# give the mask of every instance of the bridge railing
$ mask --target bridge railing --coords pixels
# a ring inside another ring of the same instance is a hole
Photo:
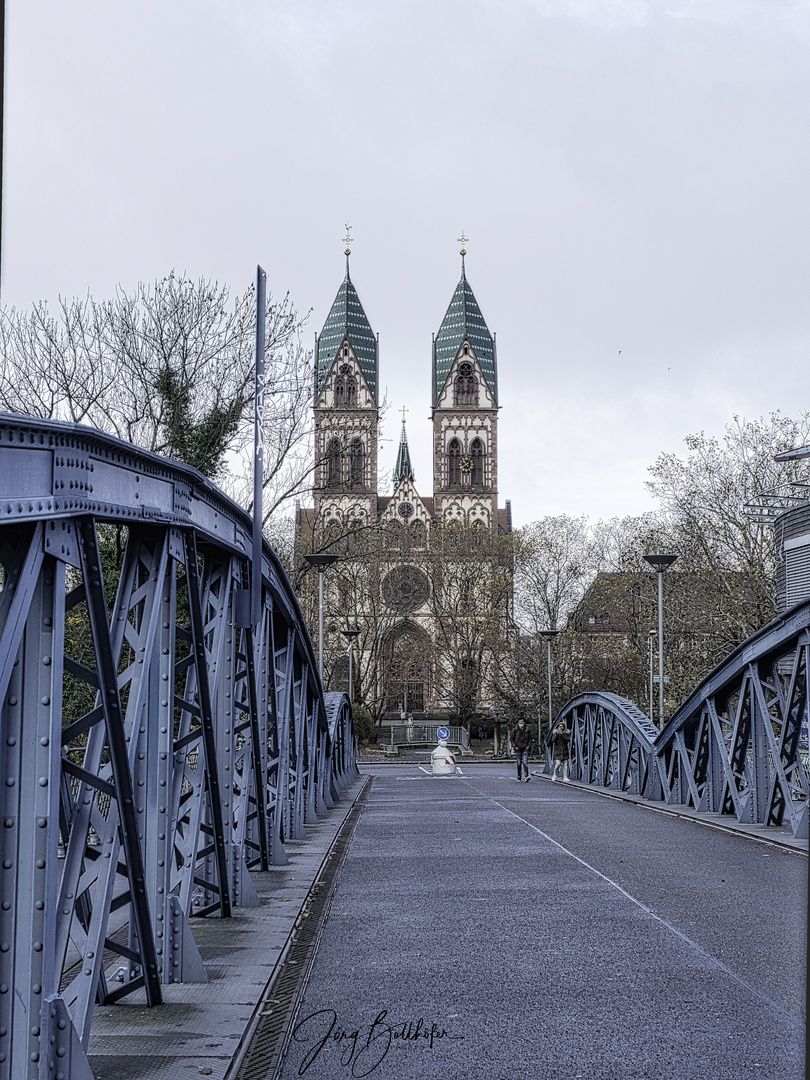
[[[390,725],[389,744],[392,748],[412,746],[438,745],[438,731],[443,726],[440,722],[434,723],[414,723],[394,723]],[[464,725],[445,726],[449,734],[446,740],[449,745],[457,746],[463,750],[468,750],[470,742],[469,735]]]
[[[557,716],[571,729],[571,775],[580,781],[717,814],[732,814],[741,822],[791,826],[795,836],[807,839],[810,790],[801,740],[806,739],[810,702],[808,696],[808,667],[810,663],[810,600],[782,614],[744,642],[706,677],[660,732],[634,704],[611,693],[583,694],[568,702]],[[551,765],[551,747],[547,745],[547,760]]]
[[[196,471],[90,429],[0,413],[0,904],[0,1078],[89,1076],[85,1055],[95,1003],[111,1003],[135,992],[157,1005],[167,982],[208,979],[189,927],[190,916],[229,916],[234,906],[259,903],[249,871],[287,862],[284,841],[305,838],[304,826],[331,805],[357,773],[351,711],[346,695],[323,693],[311,644],[296,597],[273,549],[263,545],[261,618],[252,626],[245,617],[252,519]]]

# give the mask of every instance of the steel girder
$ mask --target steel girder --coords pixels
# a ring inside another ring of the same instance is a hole
[[[94,1006],[134,994],[156,1006],[166,982],[207,979],[190,927],[191,916],[228,916],[233,906],[257,903],[249,871],[285,862],[284,841],[305,838],[304,825],[333,802],[357,772],[350,705],[345,695],[323,695],[301,610],[277,556],[267,544],[263,552],[261,618],[256,626],[242,626],[252,524],[249,516],[193,470],[88,429],[0,414],[0,799],[0,1080],[91,1077],[85,1056]]]
[[[635,705],[610,693],[583,694],[567,703],[558,716],[572,729],[571,768],[575,779],[713,813],[732,814],[741,822],[775,825],[789,824],[797,837],[808,838],[808,770],[798,749],[803,728],[806,736],[810,706],[807,669],[810,664],[810,602],[805,601],[772,621],[732,652],[695,690],[661,732]]]

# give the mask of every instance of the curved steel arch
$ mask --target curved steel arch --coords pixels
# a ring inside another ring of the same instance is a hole
[[[802,728],[806,733],[810,709],[808,670],[810,662],[810,601],[805,601],[776,618],[739,646],[705,678],[660,732],[635,705],[611,693],[582,694],[565,705],[558,717],[572,727],[571,773],[581,781],[718,814],[734,814],[740,822],[774,825],[790,824],[796,837],[808,837],[808,768],[799,751]]]
[[[304,825],[326,809],[357,774],[351,708],[346,695],[324,695],[301,609],[275,551],[263,544],[261,616],[256,626],[247,625],[251,517],[195,470],[88,428],[0,413],[0,771],[0,940],[10,946],[0,951],[0,1078],[51,1075],[49,1063],[62,1063],[64,1076],[89,1075],[84,1057],[94,1008],[143,988],[148,1004],[159,1004],[163,982],[208,979],[188,925],[190,915],[229,915],[233,906],[259,903],[248,871],[286,862],[284,841],[305,838]],[[105,530],[122,536],[127,531],[119,569],[111,574],[103,540]],[[71,722],[63,721],[63,696],[72,695]]]
[[[564,720],[572,733],[570,748],[571,774],[579,781],[655,798],[654,740],[656,732],[654,724],[631,702],[612,693],[597,692],[582,694],[569,701],[557,717],[557,722]],[[550,740],[546,753],[550,761]]]

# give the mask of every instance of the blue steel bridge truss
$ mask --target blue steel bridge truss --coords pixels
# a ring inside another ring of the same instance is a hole
[[[191,916],[229,916],[234,906],[259,903],[249,871],[285,863],[284,841],[305,838],[304,826],[332,804],[357,773],[351,711],[345,694],[323,694],[303,616],[283,568],[269,544],[263,550],[261,618],[247,626],[252,522],[247,514],[195,471],[87,428],[0,413],[0,883],[0,1080],[90,1077],[85,1055],[94,1008],[137,992],[157,1006],[166,982],[207,979],[189,924]],[[108,554],[112,536],[122,543],[120,570]]]
[[[583,694],[565,704],[555,723],[564,720],[571,731],[571,776],[580,781],[710,813],[733,815],[742,823],[790,825],[796,838],[808,838],[808,776],[806,746],[809,704],[808,667],[810,660],[810,601],[804,601],[772,621],[732,652],[697,688],[660,732],[647,716],[628,700],[607,692]],[[552,748],[547,746],[549,768]],[[804,759],[801,745],[804,732]]]

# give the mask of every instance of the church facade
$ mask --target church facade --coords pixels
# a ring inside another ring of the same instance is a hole
[[[324,680],[335,689],[344,679],[339,631],[352,624],[360,630],[355,657],[355,695],[377,719],[413,712],[414,716],[465,716],[484,706],[488,642],[469,632],[469,623],[484,617],[485,600],[479,593],[480,582],[493,576],[498,538],[511,531],[509,505],[498,507],[498,393],[496,345],[468,280],[463,249],[461,275],[432,345],[431,365],[425,364],[433,430],[432,492],[418,491],[403,420],[391,494],[379,491],[378,447],[380,372],[379,344],[350,275],[348,250],[345,275],[315,346],[313,507],[301,513],[299,531],[310,550],[334,550],[342,559],[329,575],[326,650],[335,659]],[[511,607],[511,589],[494,601],[498,606]]]

